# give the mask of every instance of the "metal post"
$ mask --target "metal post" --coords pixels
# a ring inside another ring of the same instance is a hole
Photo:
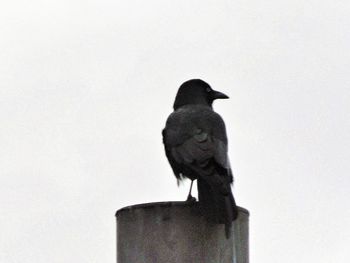
[[[160,203],[153,203],[143,204],[126,207],[117,211],[116,215],[117,219],[117,263],[249,263],[249,249],[248,228],[249,212],[243,208],[239,208],[239,217],[233,224],[231,237],[226,239],[225,234],[224,225],[217,225],[209,223],[199,213],[198,203],[178,202],[162,202]]]

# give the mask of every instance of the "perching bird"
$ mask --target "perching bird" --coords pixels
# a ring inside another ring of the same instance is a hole
[[[177,93],[173,107],[174,111],[167,119],[166,126],[162,132],[166,155],[178,181],[184,178],[188,178],[192,181],[190,190],[187,200],[191,201],[195,200],[191,195],[193,180],[197,179],[199,205],[201,212],[208,221],[218,224],[225,224],[226,238],[230,236],[232,222],[237,218],[238,212],[231,189],[233,178],[227,152],[228,151],[226,130],[224,122],[220,116],[212,110],[212,104],[215,99],[225,99],[229,97],[224,94],[214,90],[205,82],[199,79],[192,79],[182,84]]]

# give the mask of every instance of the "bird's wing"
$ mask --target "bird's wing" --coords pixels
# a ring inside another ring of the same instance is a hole
[[[225,126],[223,121],[219,115],[212,111],[207,111],[197,114],[191,113],[180,117],[176,115],[170,116],[166,127],[163,132],[163,140],[166,150],[166,154],[175,174],[177,178],[181,178],[181,173],[188,177],[191,177],[190,173],[196,174],[196,176],[208,176],[213,175],[214,171],[224,177],[228,176],[225,180],[233,180],[227,155],[227,140]]]
[[[163,138],[163,142],[165,149],[165,151],[167,158],[178,181],[182,179],[182,175],[181,170],[180,163],[178,163],[172,155],[171,150],[172,152],[172,147],[173,146],[169,145],[167,138],[168,138],[168,131],[166,127],[162,132]]]

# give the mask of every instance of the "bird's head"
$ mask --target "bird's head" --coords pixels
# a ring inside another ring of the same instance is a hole
[[[210,85],[202,80],[198,79],[193,79],[185,82],[181,85],[177,93],[174,104],[174,110],[175,110],[182,106],[190,104],[199,104],[208,106],[212,107],[212,104],[215,99],[226,99],[230,97],[218,91],[213,90]]]

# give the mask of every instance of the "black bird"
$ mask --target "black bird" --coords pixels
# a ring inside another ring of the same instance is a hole
[[[201,212],[209,222],[220,224],[225,224],[226,238],[230,236],[232,222],[237,218],[238,212],[231,189],[233,178],[227,153],[228,149],[227,144],[227,138],[225,124],[221,117],[213,111],[212,104],[215,99],[227,99],[228,96],[211,88],[209,84],[199,79],[193,79],[183,83],[180,87],[177,93],[174,104],[174,110],[167,119],[166,126],[162,132],[166,155],[176,177],[178,182],[184,178],[188,178],[192,181],[187,201],[196,201],[191,195],[193,180],[197,179],[199,206]]]

